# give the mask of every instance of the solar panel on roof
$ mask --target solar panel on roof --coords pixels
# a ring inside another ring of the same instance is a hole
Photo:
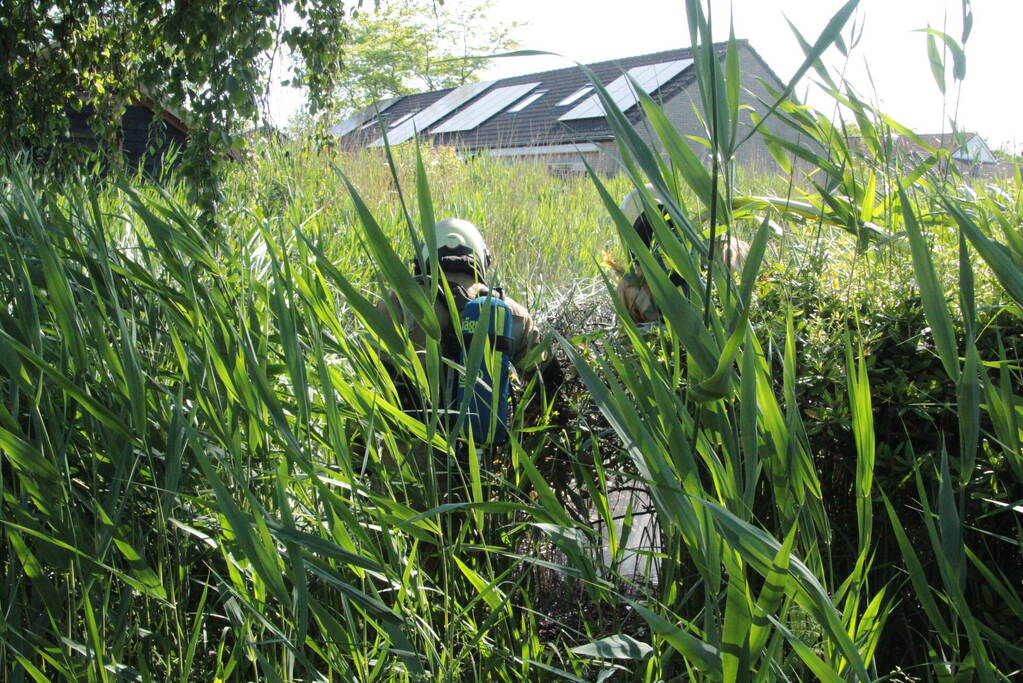
[[[534,93],[517,103],[512,107],[507,110],[509,113],[513,113],[521,111],[547,93],[547,90],[542,90]]]
[[[645,92],[652,93],[693,64],[692,58],[673,61],[634,67],[605,87],[608,94],[621,110],[626,111],[638,102],[638,97],[629,78],[635,81]],[[600,117],[606,115],[598,96],[594,94],[558,119],[563,121]]]
[[[404,115],[398,119],[388,125],[388,128],[392,129],[411,118],[413,116],[419,111],[415,110]]]
[[[648,93],[653,93],[687,68],[693,63],[693,59],[682,59],[669,62],[665,62],[633,68],[628,73],[638,84],[642,90]],[[639,102],[630,88],[630,94],[635,98],[633,103]],[[631,104],[627,106],[620,105],[623,110],[628,108]]]
[[[503,110],[509,105],[538,86],[539,82],[530,83],[498,88],[488,93],[441,125],[433,129],[431,133],[440,133],[472,130]]]
[[[342,137],[368,121],[372,122],[378,113],[382,113],[401,98],[399,97],[394,97],[375,103],[377,104],[368,106],[334,126],[329,132],[339,137]]]
[[[411,138],[418,132],[423,131],[437,121],[486,90],[492,85],[494,81],[488,81],[464,85],[454,89],[432,104],[398,126],[389,131],[387,137],[389,144],[398,144]],[[383,138],[379,138],[368,146],[382,146],[384,142]]]
[[[593,85],[586,85],[576,91],[558,102],[556,106],[566,106],[571,104],[583,96],[591,92],[593,89]]]

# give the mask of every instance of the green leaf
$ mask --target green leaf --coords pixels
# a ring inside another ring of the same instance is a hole
[[[398,332],[393,319],[385,315],[354,287],[348,279],[307,236],[300,232],[299,236],[314,255],[322,273],[340,289],[345,298],[365,325],[381,339],[392,355],[392,360],[406,355],[408,345]]]
[[[440,338],[440,327],[434,309],[434,299],[427,297],[422,288],[417,284],[405,265],[393,250],[389,240],[364,202],[355,187],[341,170],[335,167],[336,172],[347,187],[362,225],[366,242],[383,277],[402,302],[408,306],[416,320],[428,337],[435,340]]]
[[[723,676],[724,680],[746,681],[750,679],[751,660],[749,647],[752,623],[752,607],[749,588],[742,565],[735,553],[727,552],[724,555],[725,566],[728,572],[728,579],[724,620],[721,632],[721,649]]]
[[[26,472],[32,472],[46,482],[56,482],[60,476],[59,472],[55,465],[44,457],[37,448],[25,441],[20,437],[4,428],[0,427],[0,448],[5,452],[17,468]]]
[[[491,609],[496,610],[501,609],[502,605],[506,605],[507,599],[496,583],[490,583],[468,566],[460,559],[456,556],[452,557],[457,567],[479,593],[483,599]]]
[[[813,616],[841,654],[847,659],[852,672],[864,680],[870,679],[859,652],[839,620],[837,609],[818,579],[803,562],[796,558],[790,558],[789,573],[794,580],[792,584],[797,602]],[[729,545],[740,554],[747,563],[764,576],[768,576],[781,544],[767,533],[740,519],[725,508],[705,500],[700,503],[714,518],[716,527],[722,534]]]
[[[694,192],[703,205],[710,209],[712,202],[712,178],[690,146],[679,133],[677,128],[669,119],[661,107],[643,91],[637,87],[643,110],[659,141],[663,143],[670,158],[686,183]]]
[[[729,129],[730,133],[725,149],[726,154],[730,157],[733,151],[738,131],[739,119],[739,114],[741,103],[740,97],[742,89],[739,52],[735,38],[734,23],[734,17],[730,18],[729,35],[725,60],[725,66],[724,79],[727,91],[727,111],[729,119]]]
[[[928,56],[931,63],[932,72],[937,80],[939,76],[935,73],[935,68],[940,69],[941,74],[939,84],[940,89],[944,94],[944,64],[939,55],[935,39],[941,39],[953,57],[953,74],[955,79],[961,81],[965,79],[966,71],[966,56],[962,47],[952,36],[932,28],[916,29],[928,35]]]
[[[935,600],[935,591],[929,583],[925,572],[913,545],[909,539],[899,518],[888,498],[882,494],[882,498],[888,513],[891,524],[915,593],[930,623],[944,642],[950,646],[954,642],[951,630],[942,615]]]
[[[757,133],[760,127],[789,97],[799,82],[810,68],[818,63],[825,50],[839,37],[843,28],[859,4],[859,0],[848,0],[832,17],[813,45],[804,49],[806,56],[804,61],[794,74],[780,95],[750,132],[742,140],[736,147],[740,146]]]
[[[1023,307],[1023,270],[1014,261],[1012,252],[1008,248],[984,235],[976,224],[962,209],[958,204],[945,198],[944,204],[970,242],[993,271],[999,282],[1009,295],[1019,304]]]
[[[927,33],[927,52],[931,70],[936,83],[941,93],[945,94],[946,90],[945,73],[945,67],[942,59],[937,47],[935,36],[931,33]]]
[[[826,683],[844,683],[842,676],[819,657],[810,647],[783,625],[768,614],[768,618],[784,636],[799,658],[806,664],[817,680]],[[859,680],[872,680],[868,677],[863,677]]]
[[[715,371],[707,380],[689,388],[689,394],[692,399],[698,402],[706,402],[720,400],[731,393],[734,376],[733,362],[744,340],[747,330],[748,309],[744,309],[736,326],[721,352]]]
[[[649,644],[638,641],[627,634],[617,634],[593,641],[587,644],[574,647],[569,651],[582,656],[600,658],[637,660],[645,660],[654,650]]]
[[[127,428],[125,422],[108,408],[93,398],[84,390],[72,383],[57,370],[47,363],[39,356],[31,350],[18,342],[0,329],[0,339],[18,353],[22,359],[26,361],[48,377],[66,393],[79,403],[83,409],[116,433],[130,441],[135,441],[135,436]]]
[[[859,218],[861,222],[866,223],[873,221],[876,196],[876,173],[871,170],[867,185],[861,203],[861,208]]]
[[[944,291],[936,274],[929,246],[920,229],[914,209],[900,182],[898,189],[901,210],[910,244],[914,269],[921,294],[925,316],[931,327],[931,332],[941,361],[949,377],[954,381],[958,381],[960,370],[955,335]]]
[[[758,598],[753,616],[749,639],[749,648],[751,661],[757,661],[767,643],[771,630],[767,616],[777,613],[789,591],[789,565],[793,552],[797,526],[793,524],[772,560],[769,571],[764,577],[764,583]]]
[[[676,625],[637,602],[623,597],[649,625],[653,634],[662,639],[682,655],[699,670],[711,676],[717,677],[721,676],[721,656],[719,650],[712,645],[688,632],[685,628]]]
[[[959,480],[964,485],[972,479],[977,457],[980,433],[980,403],[981,387],[979,371],[980,360],[976,344],[972,338],[967,340],[965,361],[957,390],[960,445]]]
[[[384,570],[379,563],[373,560],[351,552],[326,539],[319,536],[292,528],[289,528],[267,519],[267,526],[274,537],[283,542],[294,543],[309,552],[354,566],[377,572],[383,572]]]
[[[857,455],[855,489],[857,518],[859,533],[859,547],[862,552],[869,548],[873,521],[873,481],[876,449],[874,425],[874,416],[866,361],[861,347],[854,363],[851,341],[847,330],[845,336],[847,392],[851,412],[853,432]]]

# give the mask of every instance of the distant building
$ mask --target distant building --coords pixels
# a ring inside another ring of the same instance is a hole
[[[908,163],[914,166],[932,157],[938,152],[947,152],[949,157],[962,174],[977,177],[992,177],[1012,174],[1014,165],[1010,163],[1000,162],[990,148],[979,134],[972,132],[957,132],[959,133],[919,134],[914,137],[892,134],[886,137],[885,146],[895,158],[904,163]],[[861,154],[866,154],[868,150],[867,142],[860,136],[848,136],[848,142],[851,148]]]
[[[158,175],[166,157],[173,148],[183,149],[187,146],[189,134],[187,126],[179,117],[166,109],[155,114],[156,107],[149,101],[137,101],[126,106],[121,118],[122,135],[121,144],[126,164],[133,169],[142,166],[148,174]],[[93,114],[93,108],[88,105],[80,110],[68,108],[67,113],[70,125],[70,137],[72,142],[90,149],[97,149],[97,136],[89,124],[89,119]]]
[[[924,144],[935,149],[949,151],[952,159],[963,173],[974,176],[987,177],[1000,174],[1002,166],[989,147],[978,133],[945,133],[943,134],[925,134],[919,136]]]
[[[997,160],[992,151],[981,137],[976,133],[946,133],[942,134],[925,134],[918,136],[925,144],[936,149],[943,149],[951,152],[952,159],[956,161],[969,166],[977,164],[996,164]]]
[[[448,145],[470,154],[486,151],[493,156],[540,159],[555,169],[584,170],[583,158],[597,170],[609,173],[618,170],[616,138],[586,73],[577,66],[379,101],[331,129],[346,147],[382,146],[381,124],[386,131],[389,144],[397,144],[417,136],[438,145]],[[625,74],[634,79],[661,105],[672,124],[683,135],[705,136],[692,47],[590,64],[589,68],[648,143],[660,146]],[[786,86],[746,41],[737,41],[741,78],[741,104],[763,113],[772,100],[765,85],[778,92]],[[740,162],[769,164],[771,159],[765,145],[757,135],[740,148],[738,156]],[[771,125],[772,133],[791,140],[795,135],[787,127]],[[713,49],[723,65],[727,44],[716,44]],[[752,128],[748,115],[739,116],[746,131]],[[707,151],[696,143],[690,143],[699,155]]]

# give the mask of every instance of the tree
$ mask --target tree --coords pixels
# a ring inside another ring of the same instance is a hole
[[[215,168],[223,149],[238,142],[231,134],[239,122],[257,118],[259,98],[266,85],[263,75],[271,56],[281,47],[291,50],[304,65],[303,76],[314,109],[334,90],[333,80],[339,71],[346,20],[344,5],[335,0],[6,0],[0,3],[0,148],[50,150],[68,133],[67,107],[95,109],[89,121],[111,152],[116,150],[117,123],[124,106],[137,98],[188,112],[191,135],[183,166],[196,182],[203,205],[213,207],[216,197]],[[298,16],[298,26],[284,30],[287,14]]]
[[[489,63],[485,56],[513,49],[517,45],[510,35],[519,24],[497,24],[488,17],[494,0],[449,0],[443,4],[427,0],[383,0],[375,10],[354,13],[350,21],[349,36],[343,57],[343,71],[338,77],[334,94],[334,109],[342,111],[350,111],[386,97],[403,95],[425,89],[432,90],[456,86],[478,80],[478,73]]]
[[[996,149],[992,150],[994,157],[1000,162],[1018,164],[1023,163],[1023,155],[1017,154],[1011,149],[1004,148],[1010,143],[1003,143],[1003,146]]]

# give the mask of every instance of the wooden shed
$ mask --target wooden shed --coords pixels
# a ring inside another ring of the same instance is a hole
[[[189,135],[188,128],[180,118],[166,109],[156,112],[156,107],[149,101],[136,101],[125,107],[121,117],[121,145],[127,167],[135,171],[141,166],[148,175],[158,175],[169,153],[174,149],[183,149],[187,146]],[[94,150],[97,146],[97,138],[89,123],[94,108],[88,105],[79,110],[68,108],[67,113],[70,124],[70,138],[75,143]]]

